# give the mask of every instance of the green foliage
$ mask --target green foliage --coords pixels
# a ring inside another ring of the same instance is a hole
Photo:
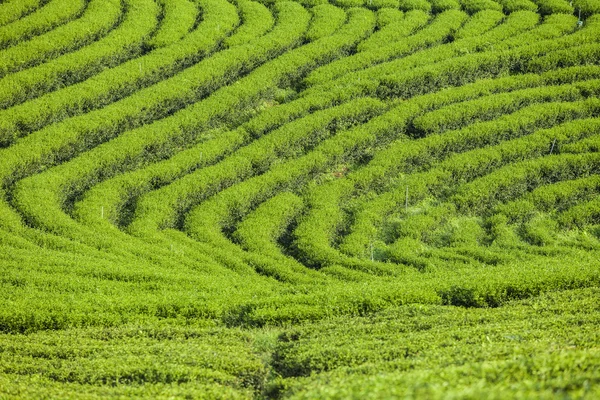
[[[565,0],[532,0],[537,4],[539,8],[538,10],[542,15],[559,13],[572,14],[574,13],[574,9],[572,3]]]
[[[598,300],[600,245],[600,21],[594,1],[532,0],[236,0],[0,1],[0,302],[0,398],[511,398],[598,398]]]
[[[424,26],[429,20],[429,15],[419,10],[414,10],[404,13],[399,12],[401,17],[387,23],[367,39],[361,42],[357,48],[358,52],[376,52],[382,45],[385,46],[398,41],[407,38],[416,31]]]
[[[538,10],[538,6],[531,0],[496,0],[496,2],[502,5],[505,12],[508,13],[512,13],[517,11],[524,10],[535,12]]]
[[[0,4],[0,26],[5,25],[17,20],[23,16],[33,11],[41,5],[42,0],[30,0],[16,1],[7,1]]]
[[[2,51],[0,66],[0,77],[38,64],[42,61],[46,61],[56,57],[66,52],[72,51],[94,41],[103,36],[117,24],[121,13],[121,5],[119,0],[99,1],[90,1],[83,15],[79,18],[55,29],[48,33],[18,44]]]
[[[114,68],[106,70],[79,84],[70,86],[5,111],[3,117],[4,123],[0,130],[1,137],[10,143],[16,139],[42,127],[51,122],[57,122],[71,115],[76,115],[91,111],[128,95],[138,88],[142,89],[162,79],[167,78],[182,68],[214,50],[224,35],[234,29],[238,22],[234,7],[225,2],[214,2],[207,5],[204,21],[197,30],[180,43],[156,50],[143,57],[131,60]],[[131,53],[124,53],[125,58],[136,55],[156,24],[157,10],[154,4],[145,0],[136,4],[121,27],[124,31],[114,30],[115,35],[107,43],[97,42],[108,54],[102,55],[113,57],[114,46],[118,49],[123,47],[131,49]],[[27,91],[30,85],[37,86],[41,77],[46,77],[51,84],[49,90],[60,81],[61,75],[68,73],[76,78],[79,68],[74,65],[93,66],[97,48],[92,48],[89,52],[69,54],[67,60],[58,59],[57,63],[64,61],[66,65],[58,68],[51,62],[41,70],[34,68],[24,81],[33,80],[23,87],[17,85],[18,89]],[[138,110],[141,96],[134,92],[132,97],[123,99],[116,108]],[[83,68],[83,74],[95,72],[93,67],[90,72]],[[102,57],[99,64],[95,68],[102,68]],[[119,120],[113,116],[111,120]],[[159,89],[165,86],[163,82]],[[168,97],[166,92],[162,97]]]
[[[307,77],[304,82],[306,86],[315,86],[336,78],[346,73],[361,69],[374,64],[410,54],[422,48],[441,42],[460,26],[467,17],[463,12],[451,10],[438,15],[433,22],[423,29],[418,31],[413,35],[409,34],[421,27],[427,20],[427,16],[422,12],[407,12],[405,19],[400,22],[399,26],[393,25],[383,29],[373,36],[373,41],[366,42],[365,47],[361,48],[361,52],[351,57],[344,58],[336,62],[330,63],[316,70]],[[399,40],[407,36],[407,40]]]
[[[148,45],[156,48],[166,46],[179,41],[194,27],[198,18],[198,8],[191,0],[175,0],[173,1],[164,1],[163,5],[161,25],[157,31],[147,43]]]
[[[569,180],[579,176],[585,176],[596,173],[597,163],[597,157],[593,155],[572,155],[563,155],[524,162],[501,168],[485,177],[466,185],[461,188],[455,199],[459,206],[465,207],[475,212],[484,212],[498,203],[512,199],[538,186],[560,180]],[[468,194],[464,193],[469,189],[473,191]]]
[[[600,13],[600,4],[592,0],[574,0],[573,5],[575,9],[576,14],[579,15],[579,10],[581,10],[581,18],[587,18],[594,14]]]
[[[399,8],[404,11],[419,10],[428,13],[431,11],[431,5],[428,1],[424,0],[399,0]]]
[[[454,36],[454,39],[461,39],[473,37],[483,34],[493,28],[504,19],[504,14],[495,10],[484,10],[477,13],[471,18],[458,30]]]
[[[395,8],[383,8],[377,11],[377,28],[382,29],[388,25],[394,23],[400,23],[405,16],[404,12],[401,11]],[[370,40],[369,38],[364,40]]]
[[[285,192],[274,197],[263,203],[240,224],[235,232],[235,236],[242,246],[249,251],[271,253],[275,253],[279,252],[276,243],[279,238],[283,235],[286,229],[298,215],[303,205],[302,199],[289,192]]]
[[[365,1],[365,6],[369,8],[376,9],[397,9],[399,6],[399,0],[370,0],[366,2]]]
[[[243,0],[238,2],[238,8],[240,9],[242,16],[242,25],[236,30],[234,34],[224,39],[224,43],[227,47],[231,47],[245,44],[265,34],[271,29],[272,29],[275,22],[273,17],[268,9],[259,3]]]
[[[446,130],[456,129],[471,123],[499,118],[504,114],[508,114],[531,104],[555,101],[574,101],[582,99],[582,95],[578,89],[570,85],[551,86],[520,90],[484,97],[474,100],[453,104],[425,114],[413,120],[413,127],[422,135],[428,135],[434,133],[440,133]]]
[[[0,49],[4,49],[10,46],[47,32],[60,25],[77,18],[85,8],[87,2],[83,0],[54,0],[47,3],[30,14],[7,25],[0,27]],[[2,72],[0,76],[4,76],[5,72]]]
[[[360,7],[364,5],[363,4],[364,0],[336,0],[332,2],[335,6],[346,8],[356,7]]]
[[[37,129],[49,121],[59,121],[67,110],[73,113],[78,109],[72,105],[68,108],[61,104],[63,86],[77,82],[98,72],[101,68],[113,66],[140,53],[144,43],[149,37],[157,25],[158,9],[154,3],[147,1],[137,1],[129,3],[129,11],[118,26],[101,39],[72,53],[68,53],[39,65],[7,76],[0,81],[3,89],[0,93],[0,105],[11,106],[34,98],[49,91],[58,90],[57,94],[26,103],[23,107],[10,109],[3,113],[2,120],[11,124],[3,129],[26,130]],[[80,107],[91,107],[82,97],[83,92],[78,92]],[[33,117],[28,119],[22,108],[26,108]],[[112,79],[119,82],[114,75]],[[88,85],[87,90],[92,90]]]
[[[343,9],[334,6],[330,4],[315,5],[311,10],[312,14],[312,18],[310,26],[306,34],[306,38],[310,41],[317,40],[332,35],[336,30],[340,28],[346,20],[347,16]]]
[[[460,4],[458,0],[430,0],[430,3],[432,7],[432,12],[435,13],[439,13],[447,10],[454,9],[460,9]]]
[[[4,395],[41,395],[44,388],[56,395],[71,397],[87,388],[97,395],[167,396],[209,396],[213,398],[249,398],[265,379],[266,369],[253,346],[254,338],[247,333],[212,327],[201,322],[190,326],[176,326],[160,323],[145,325],[127,325],[117,328],[84,329],[68,331],[62,333],[42,332],[27,336],[26,340],[18,340],[8,335],[1,336],[2,348],[11,352],[3,352],[1,375],[18,377],[12,383],[4,382],[0,391]],[[31,372],[32,368],[37,371],[34,376]]]
[[[546,295],[532,300],[515,302],[500,310],[486,310],[416,306],[406,306],[367,317],[310,324],[283,333],[279,336],[273,363],[283,377],[272,384],[271,390],[285,398],[304,399],[315,398],[338,399],[415,398],[480,397],[495,398],[518,397],[554,398],[558,392],[568,396],[593,398],[597,393],[596,376],[593,365],[597,362],[598,353],[592,349],[598,339],[593,327],[598,321],[597,294],[595,289]],[[576,371],[577,378],[571,377],[571,371]]]
[[[498,4],[498,2],[491,0],[459,0],[463,9],[470,14],[474,14],[484,10],[491,10],[502,11],[503,9],[502,5]]]

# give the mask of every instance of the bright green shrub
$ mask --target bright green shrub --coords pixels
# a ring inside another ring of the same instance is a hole
[[[381,181],[376,178],[387,170],[391,177],[399,173],[425,169],[438,163],[435,169],[398,182],[395,191],[385,193],[375,200],[367,200],[365,209],[355,216],[351,233],[345,240],[345,249],[355,248],[357,253],[362,253],[375,233],[374,226],[380,225],[387,214],[393,209],[405,201],[405,190],[408,185],[411,204],[429,195],[432,190],[438,195],[442,194],[456,182],[468,181],[502,164],[521,159],[523,151],[536,154],[545,154],[550,151],[550,145],[557,137],[560,128],[555,132],[544,132],[544,140],[537,137],[527,138],[515,143],[506,142],[507,151],[500,151],[492,147],[452,157],[446,162],[439,161],[455,152],[462,152],[475,147],[491,146],[501,140],[513,139],[530,133],[540,127],[550,127],[557,121],[589,116],[597,105],[593,100],[576,103],[561,103],[534,105],[495,121],[476,124],[461,130],[440,135],[436,135],[412,142],[399,141],[383,152],[363,171],[359,171],[352,179],[363,188],[370,186],[363,180],[368,179],[375,187]],[[574,124],[571,129],[571,136],[581,138],[581,125]],[[583,130],[593,135],[594,130]],[[375,170],[373,174],[369,173],[369,167]],[[457,167],[465,165],[466,169],[462,170]],[[475,201],[469,204],[480,204]],[[499,158],[505,157],[501,163]]]
[[[439,290],[439,302],[453,306],[410,304],[378,311],[376,296],[369,298],[370,292],[364,294],[365,304],[370,299],[372,308],[355,318],[341,317],[290,327],[278,336],[275,347],[273,366],[280,378],[273,383],[273,392],[282,397],[296,400],[319,398],[350,398],[354,399],[407,398],[415,395],[439,399],[451,393],[457,396],[467,391],[477,397],[488,397],[492,391],[500,397],[537,396],[552,397],[554,392],[573,370],[589,379],[594,376],[593,367],[598,355],[590,355],[590,349],[596,341],[590,337],[591,344],[581,344],[586,348],[574,353],[557,355],[547,344],[554,342],[568,344],[575,334],[588,337],[586,333],[594,327],[598,315],[594,305],[598,296],[596,288],[552,292],[532,299],[514,301],[530,293],[523,285],[504,286],[495,280],[486,290],[482,284],[448,286]],[[527,385],[548,365],[560,365],[559,376],[553,375],[534,388]],[[485,306],[493,289],[498,290],[497,297],[504,299],[502,308],[473,308]],[[456,347],[448,346],[449,342],[460,343],[461,354],[465,362],[453,363],[456,358]],[[527,364],[528,356],[532,352],[543,358],[539,363]],[[569,321],[574,318],[579,322],[578,327],[572,327]],[[478,374],[483,370],[490,374],[482,380]],[[584,384],[580,383],[574,391],[583,390]],[[477,385],[494,386],[491,390]],[[493,373],[499,369],[501,378]],[[530,326],[527,330],[515,327]]]
[[[362,7],[364,4],[364,0],[336,0],[332,3],[336,6],[346,8],[358,7]]]
[[[561,210],[575,205],[583,200],[588,200],[598,193],[600,188],[600,176],[594,175],[589,177],[560,182],[554,185],[544,186],[537,189],[530,193],[528,197],[535,205],[537,209],[541,209],[542,211]]]
[[[490,80],[482,80],[462,87],[452,88],[415,98],[405,105],[406,110],[398,109],[395,118],[401,132],[406,132],[409,128],[411,121],[427,110],[437,109],[455,103],[472,100],[488,95],[522,89],[539,87],[548,84],[571,83],[574,77],[584,80],[589,79],[596,80],[600,75],[600,69],[587,67],[577,67],[564,70],[548,72],[540,76],[536,75],[522,75]],[[364,190],[369,189],[370,183],[365,186],[360,182],[364,179],[368,181],[373,180],[375,185],[383,185],[383,180],[378,180],[377,176],[388,168],[396,163],[395,154],[406,145],[402,137],[397,142],[379,152],[369,163],[369,168],[358,170],[354,173],[356,184]],[[393,170],[392,174],[397,174],[398,170]]]
[[[424,0],[399,0],[399,8],[404,11],[419,10],[427,13],[431,13],[431,5],[428,1]]]
[[[458,161],[461,157],[451,157],[447,163],[443,162],[438,167],[440,171],[446,171],[435,179],[443,183],[444,187],[451,186],[455,179],[459,181],[463,179],[474,179],[465,174],[466,171],[460,172],[455,169],[455,165],[469,165],[469,170],[479,174],[483,173],[487,169],[474,161],[475,157],[479,160],[484,160],[492,167],[497,167],[501,163],[490,155],[476,155],[475,151],[473,157],[467,152],[464,158],[469,161]],[[369,224],[362,223],[360,218],[356,218],[351,235],[345,239],[343,247],[344,251],[353,254],[364,254],[370,242],[374,240],[372,234],[365,234],[371,229]],[[521,143],[515,143],[515,148],[525,150],[532,153],[540,151],[543,154],[549,150],[549,144],[557,138],[556,133],[548,132],[543,140],[538,137],[527,138]],[[410,159],[405,166],[413,168],[417,163],[414,156],[420,152],[410,145],[414,143],[406,143],[406,141],[399,141],[399,146],[390,149],[387,160],[394,160],[395,163],[402,158],[402,154],[406,154]],[[416,190],[416,186],[422,185],[426,182],[429,186],[433,183],[430,178],[426,178],[422,176],[418,176],[415,180],[416,185],[411,182],[406,183],[410,190],[411,201],[415,201],[414,196],[422,196],[418,194],[419,190]],[[387,212],[377,208],[376,203],[372,203],[368,201],[369,207],[363,212],[371,218],[375,217],[379,219]],[[398,195],[395,201],[404,203],[404,191],[405,187],[403,183],[399,189]],[[439,137],[440,147],[445,147],[448,151],[448,144],[453,140],[447,140],[446,136]],[[482,131],[490,132],[490,128],[477,127],[473,126],[474,137],[480,134],[474,132]],[[522,122],[524,112],[519,115],[515,115],[513,120]],[[582,125],[573,125],[573,133],[580,131]],[[392,202],[382,203],[387,205],[388,209],[393,208],[396,203]],[[330,211],[339,206],[337,202],[330,206]],[[537,115],[539,111],[525,111],[531,115]],[[583,129],[588,134],[592,134],[593,130]],[[496,149],[492,148],[489,150],[484,150],[484,152],[490,153]],[[456,137],[465,138],[465,132]],[[508,149],[512,146],[512,142],[507,142]],[[323,218],[316,219],[319,223],[323,223]],[[363,245],[358,245],[359,236],[363,238],[359,240]],[[542,122],[545,117],[542,117],[537,120]],[[387,154],[381,152],[382,159]],[[316,240],[315,243],[321,243],[323,240]],[[571,98],[572,94],[567,94],[567,98]],[[464,151],[464,145],[458,147]],[[508,162],[512,159],[506,159],[504,163]],[[419,229],[419,231],[427,231],[427,229]],[[580,137],[580,134],[575,134],[575,137]],[[361,177],[360,172],[366,172],[360,171],[357,177]],[[516,155],[516,159],[519,159],[520,155]],[[359,229],[360,224],[363,224],[363,227]],[[499,132],[491,133],[492,136]],[[431,173],[432,177],[435,176],[435,173]],[[436,139],[432,139],[432,141],[439,141]],[[405,258],[404,262],[409,262]],[[495,122],[488,125],[492,126]],[[551,111],[550,116],[551,114],[556,111]],[[310,235],[308,235],[309,240],[310,240]],[[564,111],[568,111],[568,108]],[[564,92],[569,93],[569,91]]]
[[[34,100],[22,108],[16,108],[3,113],[2,121],[10,124],[7,130],[24,131],[38,129],[49,121],[57,121],[63,118],[66,110],[89,109],[90,103],[85,100],[85,93],[93,92],[93,85],[84,84],[86,90],[79,90],[77,101],[71,100],[71,107],[64,107],[64,93],[81,89],[78,85],[76,88],[63,88],[98,73],[105,67],[112,67],[124,61],[137,56],[142,52],[144,44],[156,27],[159,10],[153,2],[146,0],[128,2],[129,11],[124,17],[120,24],[102,39],[72,53],[65,54],[55,59],[26,70],[11,74],[1,79],[0,104],[6,108],[37,97],[51,91],[59,90],[46,98]],[[95,85],[100,81],[105,97],[110,84],[102,81],[99,76],[92,78]],[[116,83],[120,81],[114,72],[110,81]],[[106,104],[96,97],[98,105]],[[105,71],[100,76],[112,73]],[[14,119],[21,122],[11,123]],[[139,59],[136,65],[139,71]],[[33,115],[27,117],[28,112]],[[46,109],[44,113],[40,111]]]
[[[371,9],[375,9],[379,10],[384,9],[398,9],[399,5],[399,0],[367,0],[364,5],[369,8]]]
[[[318,171],[331,166],[337,160],[328,160],[327,154],[320,153],[317,149],[315,153],[272,169],[267,173],[258,177],[250,179],[220,193],[215,199],[203,203],[191,211],[186,220],[186,228],[191,235],[199,240],[211,242],[216,246],[222,247],[223,237],[219,230],[219,225],[227,224],[232,214],[237,215],[245,213],[252,203],[271,196],[274,190],[287,188],[294,189],[306,179],[301,176],[308,171]],[[308,252],[316,257],[316,267],[328,262],[341,261],[339,257],[331,255],[327,247],[327,243],[316,241],[319,245],[318,249],[312,249]],[[349,260],[349,264],[356,268],[369,271],[373,273],[386,275],[394,273],[394,268],[383,266]],[[339,145],[336,140],[325,142],[323,147],[328,150],[329,154],[336,152],[340,154],[348,148],[354,140],[344,137],[340,137],[346,144],[346,149],[339,149]],[[327,223],[334,215],[323,213],[318,221]],[[310,231],[310,238],[322,238],[320,229],[316,231]],[[320,252],[323,256],[317,256]],[[328,216],[324,221],[321,219]]]
[[[313,7],[311,10],[312,16],[311,23],[307,32],[306,37],[308,41],[313,41],[333,34],[336,30],[340,28],[346,20],[347,16],[345,11],[342,9],[329,4],[324,4]]]
[[[276,254],[282,252],[277,244],[277,240],[282,236],[285,230],[299,214],[304,205],[302,199],[289,192],[284,192],[263,203],[238,225],[233,237],[239,242],[242,247],[249,251],[266,254]]]
[[[559,13],[572,14],[574,13],[574,9],[572,5],[565,0],[531,0],[539,6],[538,11],[543,15]]]
[[[82,16],[45,34],[20,43],[0,52],[0,77],[35,65],[41,62],[50,60],[60,55],[74,50],[98,39],[114,28],[120,17],[121,11],[121,2],[117,0],[99,1],[91,1]]]
[[[0,27],[0,49],[6,48],[19,42],[25,41],[34,36],[39,35],[78,17],[85,7],[87,3],[83,0],[52,0],[32,13],[7,25]]]
[[[451,105],[425,114],[413,120],[413,127],[422,135],[428,135],[434,133],[441,133],[446,130],[458,128],[476,122],[494,119],[515,111],[519,108],[528,106],[530,104],[557,101],[574,101],[582,98],[579,90],[572,86],[567,85],[558,87],[554,86],[540,87],[509,92]]]
[[[242,148],[222,162],[210,168],[198,170],[169,186],[150,194],[140,201],[137,217],[131,228],[134,231],[143,231],[151,228],[158,229],[174,225],[180,213],[184,212],[207,196],[224,187],[262,171],[269,171],[270,164],[280,165],[277,160],[287,154],[286,158],[299,154],[302,149],[312,148],[331,134],[326,128],[337,119],[341,122],[345,119],[360,121],[365,117],[378,112],[381,107],[381,103],[368,99],[360,99],[339,107],[320,111],[283,126],[269,135],[263,137]],[[290,140],[296,140],[295,144]]]
[[[496,0],[496,2],[502,5],[505,12],[508,13],[512,13],[518,11],[526,10],[529,11],[536,12],[538,9],[537,5],[530,0]]]
[[[231,47],[245,44],[258,37],[265,34],[271,29],[272,29],[275,22],[273,17],[268,9],[259,3],[251,1],[241,1],[237,3],[242,15],[242,25],[236,30],[234,34],[224,39],[224,43],[227,47]]]
[[[168,1],[163,1],[163,17],[159,28],[152,38],[146,43],[154,48],[163,47],[179,41],[192,30],[198,18],[198,9],[194,2],[187,0],[172,0]]]
[[[147,117],[155,118],[162,112],[168,112],[170,107],[179,107],[183,96],[188,96],[188,102],[202,95],[202,91],[209,92],[224,83],[224,79],[231,79],[233,71],[245,67],[250,60],[240,60],[237,55],[246,53],[254,45],[250,44],[242,48],[235,48],[219,53],[219,56],[207,59],[202,63],[169,80],[164,81],[159,84],[139,92],[132,96],[96,112],[88,114],[79,118],[66,121],[67,124],[72,126],[83,121],[95,118],[97,114],[106,115],[110,119],[96,120],[96,125],[94,129],[88,129],[87,135],[104,135],[108,132],[112,135],[116,134],[115,129],[120,130],[126,127],[123,123],[133,127],[145,121]],[[248,57],[255,57],[254,61],[260,63],[261,57],[266,58],[270,56],[272,51],[292,44],[297,37],[298,33],[288,29],[287,35],[282,35],[278,30],[274,30],[272,34],[258,39],[264,44],[260,47],[263,54],[256,52]],[[151,92],[155,92],[152,96],[153,104],[141,101],[142,97],[147,95]],[[183,82],[194,82],[195,87],[188,87],[186,92],[182,92]],[[40,131],[35,135],[42,136],[46,131]],[[169,120],[164,120],[161,124],[170,124]],[[57,129],[59,126],[54,126],[49,129]],[[285,23],[280,29],[285,29]],[[144,114],[139,114],[142,109]],[[158,126],[153,128],[158,130]],[[271,48],[267,47],[269,43]]]
[[[460,4],[458,0],[431,0],[429,1],[432,7],[432,12],[435,13],[439,13],[452,9],[460,9]]]
[[[598,297],[599,284],[600,68],[598,64],[599,19],[582,10],[583,22],[571,13],[537,14],[531,1],[386,0],[343,1],[343,10],[320,0],[283,1],[161,0],[122,0],[123,18],[104,37],[41,64],[0,79],[0,97],[12,106],[0,112],[0,291],[0,397],[137,397],[294,398],[493,397],[595,397]],[[64,30],[87,12],[48,25],[15,48]],[[307,88],[303,81],[328,69],[332,75]],[[468,18],[460,6],[479,11]],[[15,0],[0,0],[3,11]],[[21,19],[38,14],[31,8]]]
[[[561,181],[536,188],[522,197],[497,206],[495,210],[497,214],[504,215],[512,222],[521,222],[526,221],[536,215],[536,210],[547,213],[562,212],[566,211],[577,205],[591,200],[596,197],[600,189],[600,178],[596,175],[571,180]]]
[[[423,50],[399,59],[380,64],[340,77],[332,82],[321,84],[303,91],[303,95],[309,95],[316,91],[355,91],[364,95],[368,94],[372,95],[379,87],[381,78],[405,69],[407,74],[416,67],[431,64],[442,61],[457,55],[462,55],[470,49],[475,50],[481,47],[488,47],[497,42],[517,40],[521,34],[527,35],[527,31],[538,23],[539,19],[538,14],[527,12],[517,12],[508,17],[505,23],[482,35],[450,43],[446,45]],[[558,26],[551,30],[555,35],[564,30],[564,27]],[[542,37],[546,37],[548,33],[545,24],[539,27],[542,31]]]
[[[598,173],[599,163],[597,154],[566,154],[562,155],[550,156],[535,160],[527,161],[500,168],[486,176],[475,180],[461,187],[453,198],[457,205],[468,212],[477,213],[485,213],[490,211],[495,205],[522,195],[536,187],[561,180],[567,180]]]
[[[128,159],[134,162],[135,158],[134,153],[139,157],[157,157],[148,155],[146,150],[151,143],[158,150],[162,145],[163,157],[171,153],[177,148],[182,145],[183,137],[190,134],[190,129],[180,124],[190,120],[186,117],[195,109],[187,110],[182,114],[174,116],[169,119],[163,120],[158,124],[148,125],[137,129],[144,130],[144,141],[139,140],[139,132],[131,131],[106,144],[95,149],[80,160],[82,165],[77,171],[77,175],[83,175],[87,178],[78,178],[79,188],[74,184],[70,185],[72,191],[81,192],[81,186],[85,187],[94,181],[98,173],[105,176],[110,175],[127,166],[122,162]],[[287,29],[288,37],[283,36],[275,29],[272,35],[284,43],[298,37],[304,30],[306,25],[299,24],[298,17],[303,15],[303,10],[292,4],[287,15],[290,19],[289,23],[299,28],[295,33],[292,29]],[[177,130],[166,129],[162,126],[178,126]],[[97,165],[95,161],[104,158],[103,163]],[[116,146],[122,149],[116,152],[112,150]],[[197,105],[195,110],[202,110],[201,105]],[[6,150],[13,152],[17,147],[13,147]],[[239,104],[237,98],[232,108]],[[26,139],[35,140],[35,136],[31,136]],[[181,142],[175,141],[178,134]],[[50,147],[41,151],[52,151]],[[62,201],[58,201],[58,204],[65,202],[64,196]],[[283,22],[283,27],[291,28]],[[215,99],[225,106],[222,101]],[[286,9],[287,4],[281,7]],[[261,85],[260,90],[265,90]],[[63,178],[68,178],[67,174]],[[56,142],[52,145],[56,146]]]
[[[426,25],[429,20],[429,15],[419,10],[414,10],[405,13],[403,18],[395,22],[391,22],[360,43],[356,49],[360,52],[377,52],[381,47],[386,46],[405,40],[411,40],[407,38]],[[349,62],[341,59],[338,64],[344,62]]]
[[[40,0],[22,0],[18,1],[14,0],[12,1],[7,1],[0,4],[0,26],[5,25],[17,20],[23,16],[33,11],[41,5],[42,1]]]
[[[586,44],[568,49],[564,50],[559,50],[547,55],[531,60],[527,68],[528,71],[535,72],[545,71],[577,65],[596,65],[600,59],[600,44],[596,43],[591,44]]]
[[[470,14],[474,14],[481,11],[486,10],[494,10],[502,12],[503,11],[503,7],[495,1],[491,0],[459,0],[464,11]]]
[[[329,265],[341,265],[347,268],[380,275],[388,275],[400,272],[398,268],[394,272],[394,268],[373,262],[351,259],[332,247],[332,243],[336,240],[338,233],[344,223],[343,211],[338,207],[338,201],[352,186],[333,183],[321,186],[311,191],[308,195],[309,212],[300,222],[294,232],[294,247],[298,253],[296,257],[309,267],[320,269]]]
[[[482,148],[472,150],[452,155],[439,163],[432,169],[411,180],[421,179],[427,182],[429,193],[438,196],[448,196],[460,187],[459,185],[490,173],[495,169],[526,159],[543,157],[549,155],[551,151],[557,152],[557,143],[566,144],[578,141],[598,132],[598,123],[593,119],[584,119],[564,123],[552,128],[538,130],[528,135]],[[582,132],[582,128],[590,129]],[[498,207],[505,212],[503,206]],[[506,206],[510,208],[514,206]]]
[[[559,224],[568,228],[577,227],[580,229],[585,229],[592,225],[596,225],[596,233],[597,231],[597,226],[600,222],[600,201],[597,197],[576,205],[559,215],[558,220]]]
[[[576,143],[574,143],[567,145],[562,148],[562,152],[569,153],[577,153],[596,152],[600,152],[600,138],[596,136],[597,137],[591,137]]]
[[[545,41],[551,39],[557,39],[569,34],[572,34],[576,28],[576,19],[574,16],[563,14],[555,14],[546,16],[543,20],[543,23],[539,25],[535,28],[523,34],[494,45],[494,49],[501,50],[523,46],[523,43],[535,43],[539,41]]]
[[[542,40],[533,45],[517,47],[508,51],[493,51],[459,57],[404,73],[396,73],[388,75],[381,79],[378,91],[380,95],[386,97],[390,96],[404,98],[412,97],[418,94],[449,86],[458,86],[479,79],[505,75],[511,72],[525,69],[526,64],[536,56],[548,53],[553,50],[558,50],[557,54],[562,54],[564,46],[578,45],[582,42],[590,41],[598,34],[592,27],[593,23],[588,25],[589,30],[582,29],[573,34],[557,40]]]
[[[398,23],[402,21],[405,16],[405,13],[395,8],[382,8],[377,11],[377,29],[383,29],[388,25],[394,23]]]
[[[270,107],[233,131],[221,134],[213,140],[209,140],[179,153],[171,159],[140,169],[126,173],[97,185],[87,192],[86,197],[75,206],[78,217],[88,225],[99,226],[109,221],[121,225],[130,219],[123,217],[126,212],[123,208],[131,199],[149,190],[156,184],[167,184],[183,173],[203,165],[208,165],[242,145],[252,138],[257,138],[295,119],[305,116],[308,112],[333,106],[334,98],[324,94],[310,98],[304,98],[276,107]],[[106,219],[98,218],[97,210],[101,207],[105,209]]]
[[[474,15],[458,30],[454,36],[454,40],[474,37],[482,34],[493,28],[503,20],[504,16],[501,12],[494,10],[483,10]]]
[[[587,18],[592,15],[600,13],[600,3],[596,2],[592,0],[574,0],[573,5],[575,9],[575,13],[579,16],[579,10],[581,10],[581,18]]]
[[[374,46],[375,42],[370,42],[371,51],[363,51],[354,55],[326,65],[316,70],[307,77],[304,82],[308,86],[313,86],[327,82],[350,72],[365,68],[375,63],[380,63],[409,54],[423,48],[440,42],[453,33],[464,21],[467,17],[463,12],[451,10],[438,15],[433,22],[407,39],[395,42],[378,47]],[[411,14],[407,13],[407,17],[403,21],[397,39],[407,36],[422,25],[425,19],[423,14]],[[382,40],[387,43],[387,35],[378,35],[375,40]]]

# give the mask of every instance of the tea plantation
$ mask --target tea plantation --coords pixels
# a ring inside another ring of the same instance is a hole
[[[200,398],[213,399],[600,399],[600,0],[0,0],[0,399]]]

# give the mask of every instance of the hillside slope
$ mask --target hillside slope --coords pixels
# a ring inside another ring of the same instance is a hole
[[[594,0],[308,0],[298,1],[203,0],[5,1],[0,7],[0,398],[186,397],[191,398],[471,398],[544,397],[593,398],[599,395],[600,176],[600,3]]]

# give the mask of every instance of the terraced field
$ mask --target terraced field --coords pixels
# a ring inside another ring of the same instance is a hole
[[[600,0],[314,0],[4,0],[0,2],[0,398],[359,398],[600,398]]]

